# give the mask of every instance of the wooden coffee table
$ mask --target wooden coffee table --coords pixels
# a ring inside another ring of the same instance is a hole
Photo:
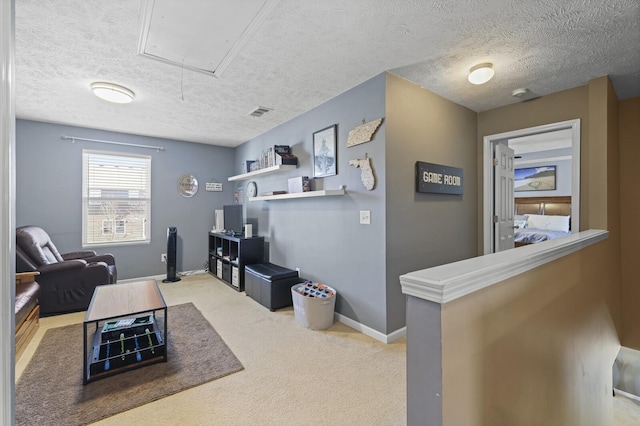
[[[95,380],[154,363],[167,361],[167,306],[155,280],[103,285],[96,287],[86,314],[83,325],[84,329],[83,381],[84,385]],[[89,324],[95,324],[95,330],[90,344],[88,333]],[[162,328],[156,320],[156,314],[160,310],[163,314]]]

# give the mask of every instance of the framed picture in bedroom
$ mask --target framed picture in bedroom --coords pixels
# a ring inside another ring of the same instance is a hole
[[[337,125],[335,124],[326,128],[313,133],[313,163],[314,169],[313,178],[337,175]]]
[[[531,191],[548,191],[556,189],[556,165],[551,166],[547,166],[524,168],[516,168],[514,171],[514,191],[518,192]]]

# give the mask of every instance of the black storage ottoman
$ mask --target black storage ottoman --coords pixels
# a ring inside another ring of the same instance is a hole
[[[245,268],[245,294],[272,311],[284,307],[292,305],[291,287],[300,282],[297,271],[288,269],[280,266],[269,263],[247,265]]]

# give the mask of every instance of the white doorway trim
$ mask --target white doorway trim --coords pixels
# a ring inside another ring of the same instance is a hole
[[[577,233],[580,229],[579,215],[580,199],[580,118],[566,121],[517,130],[483,137],[483,228],[484,254],[486,255],[494,252],[493,231],[493,224],[491,219],[493,215],[493,193],[492,160],[493,144],[501,140],[533,135],[536,134],[568,129],[572,129],[572,175],[571,225],[572,233]]]
[[[0,189],[3,195],[0,204],[0,240],[3,244],[0,248],[0,411],[0,425],[13,425],[15,409],[15,344],[14,340],[15,330],[15,175],[15,115],[14,92],[15,70],[15,0],[0,1],[0,165]]]

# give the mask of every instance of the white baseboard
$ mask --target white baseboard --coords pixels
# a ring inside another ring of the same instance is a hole
[[[178,276],[181,277],[189,276],[198,274],[202,274],[206,273],[206,270],[202,269],[203,270],[196,270],[180,272],[177,273]]]
[[[117,284],[123,283],[127,283],[140,281],[151,280],[155,280],[160,281],[166,277],[166,275],[154,275],[156,276],[151,276],[141,277],[126,279],[118,279]]]
[[[634,394],[629,393],[618,389],[614,388],[614,394],[617,395],[623,396],[638,402],[640,402],[640,397]]]
[[[333,313],[336,320],[358,331],[383,343],[388,344],[402,337],[406,336],[406,326],[399,329],[389,334],[385,334],[378,331],[338,313]],[[141,277],[122,280],[118,280],[118,283],[123,283],[154,279],[155,280],[160,281],[166,277],[166,275],[156,275],[154,276]],[[180,277],[204,273],[207,272],[204,270],[196,270],[190,271],[181,272],[177,274]]]
[[[402,337],[406,336],[406,326],[399,329],[389,334],[384,334],[378,331],[358,322],[338,313],[333,313],[336,320],[356,330],[381,342],[387,344],[392,342]]]
[[[166,278],[166,273],[161,275],[157,275],[144,277],[140,277],[121,280],[116,281],[119,283],[124,283],[140,281],[149,280],[154,280],[161,281]],[[176,275],[179,277],[189,276],[192,275],[205,273],[207,271],[203,270],[198,270],[179,272]]]

